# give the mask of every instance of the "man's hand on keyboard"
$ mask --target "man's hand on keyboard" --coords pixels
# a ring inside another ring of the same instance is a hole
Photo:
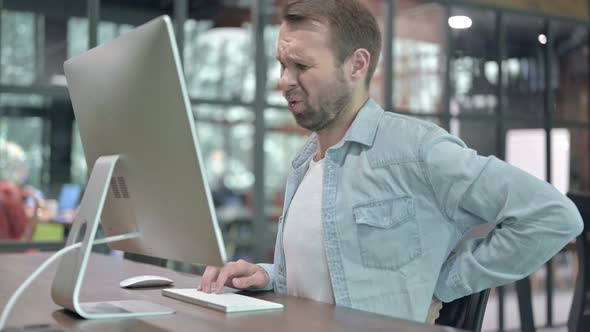
[[[212,284],[214,281],[216,286],[215,292],[218,294],[222,292],[223,286],[227,286],[240,289],[254,288],[253,289],[266,287],[270,280],[269,276],[265,270],[259,266],[240,259],[238,262],[229,262],[222,267],[208,266],[207,267],[201,279],[200,285],[196,288],[206,293],[210,293]]]

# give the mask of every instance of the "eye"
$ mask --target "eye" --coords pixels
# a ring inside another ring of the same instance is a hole
[[[299,71],[304,71],[308,69],[309,67],[305,65],[298,63],[296,63],[295,66]]]

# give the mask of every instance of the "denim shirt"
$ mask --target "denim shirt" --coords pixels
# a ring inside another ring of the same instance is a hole
[[[406,116],[384,111],[370,98],[359,112],[342,140],[325,152],[321,220],[323,239],[336,305],[417,321],[424,321],[433,295],[445,302],[482,290],[518,280],[533,272],[583,230],[582,219],[573,203],[552,186],[494,157],[483,157],[467,147],[461,140],[433,124]],[[282,216],[279,223],[273,264],[260,264],[272,278],[267,288],[279,293],[287,293],[283,232],[290,203],[317,148],[316,137],[314,133],[293,161],[293,170],[288,179]],[[484,223],[499,224],[485,239],[468,239],[450,259],[452,250],[469,230]]]

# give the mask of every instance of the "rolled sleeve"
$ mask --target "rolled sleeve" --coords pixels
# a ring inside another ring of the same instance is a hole
[[[274,289],[274,264],[271,264],[261,263],[257,265],[263,268],[267,273],[269,277],[269,282],[266,287],[265,287],[261,289],[256,289],[259,291],[269,291]]]

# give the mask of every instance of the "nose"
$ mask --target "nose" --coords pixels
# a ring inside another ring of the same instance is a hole
[[[279,88],[284,92],[288,91],[297,86],[297,81],[295,76],[292,71],[287,68],[285,68],[281,73],[281,74],[279,82]]]

